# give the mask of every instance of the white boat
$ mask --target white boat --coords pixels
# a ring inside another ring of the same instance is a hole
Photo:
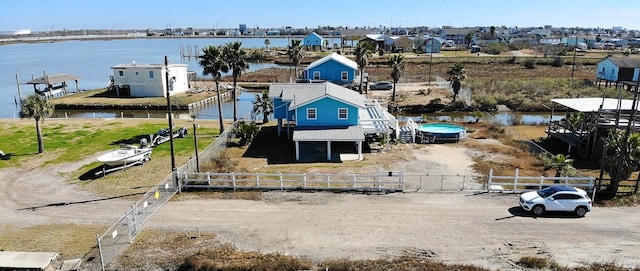
[[[108,153],[101,156],[97,158],[98,161],[103,163],[109,166],[120,166],[127,165],[138,162],[143,163],[149,160],[153,149],[149,148],[139,147],[131,145],[120,145],[119,149]]]

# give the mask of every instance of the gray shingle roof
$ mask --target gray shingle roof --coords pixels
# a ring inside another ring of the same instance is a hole
[[[288,109],[293,109],[312,102],[316,101],[325,97],[330,97],[336,100],[361,108],[365,108],[365,97],[357,92],[329,82],[324,82],[322,83],[310,83],[288,84],[271,84],[269,91],[269,96],[273,98],[275,97],[279,97],[284,101],[292,101]]]

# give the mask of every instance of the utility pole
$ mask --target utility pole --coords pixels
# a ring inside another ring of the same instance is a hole
[[[168,59],[165,55],[164,63],[165,69],[166,91],[167,106],[168,120],[170,143],[171,163],[172,175],[174,180],[174,184],[176,189],[179,187],[176,169],[175,157],[173,133],[172,112],[170,98],[170,80],[168,66]]]
[[[578,40],[578,35],[576,34],[574,50],[573,59],[573,63],[571,77],[572,84],[573,86],[574,73],[576,65],[576,56]]]
[[[432,65],[433,49],[433,45],[434,41],[433,38],[431,38],[430,55],[429,70],[428,85],[429,87],[431,83],[432,69]]]

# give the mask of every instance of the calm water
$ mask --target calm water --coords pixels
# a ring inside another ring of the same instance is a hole
[[[496,112],[492,113],[485,113],[484,117],[481,117],[482,121],[486,121],[504,126],[519,125],[548,125],[550,118],[550,112],[528,112],[524,113],[516,112]],[[399,117],[400,119],[407,118],[411,118],[415,121],[424,122],[472,122],[476,120],[471,113],[460,112],[448,112],[446,113],[436,113],[426,114],[423,116],[411,116]],[[559,120],[565,116],[556,114],[551,120]]]
[[[135,62],[147,64],[160,64],[164,62],[164,56],[168,57],[169,63],[181,63],[188,64],[188,70],[197,72],[202,77],[202,70],[195,60],[181,59],[181,46],[186,50],[189,46],[194,53],[196,45],[201,50],[204,46],[213,45],[221,45],[230,42],[241,41],[244,48],[264,48],[264,38],[172,38],[170,39],[136,39],[97,41],[67,41],[51,43],[17,44],[0,46],[0,118],[13,118],[19,111],[15,104],[18,93],[15,78],[17,74],[21,83],[29,81],[34,77],[41,77],[44,71],[48,74],[63,73],[76,75],[81,77],[78,84],[79,90],[87,90],[105,87],[112,72],[111,67],[120,64]],[[270,47],[285,47],[288,42],[287,38],[270,38]],[[270,63],[251,63],[249,71],[278,66]],[[33,87],[29,85],[21,85],[21,93],[23,97],[33,93]],[[75,91],[75,86],[74,82],[68,82],[70,90]],[[204,117],[209,113],[202,113]]]

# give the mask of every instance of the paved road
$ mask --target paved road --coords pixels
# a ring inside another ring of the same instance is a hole
[[[231,243],[241,249],[301,255],[316,260],[340,258],[363,258],[396,256],[407,253],[451,263],[463,263],[503,269],[515,268],[513,262],[524,256],[536,256],[547,257],[565,265],[573,266],[593,262],[614,262],[627,266],[640,266],[640,207],[612,208],[596,208],[584,218],[556,214],[535,218],[517,208],[517,195],[510,194],[432,193],[417,193],[378,195],[354,195],[350,194],[273,192],[266,194],[262,201],[185,199],[168,203],[144,227],[175,229],[196,229],[217,232],[221,241]]]

